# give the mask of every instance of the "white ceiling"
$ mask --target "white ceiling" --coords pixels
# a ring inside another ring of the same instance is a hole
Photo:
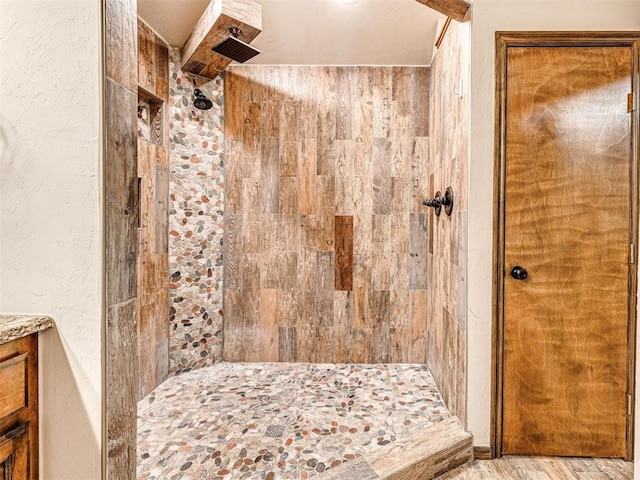
[[[307,64],[360,65],[430,65],[438,20],[445,19],[442,15],[414,0],[361,0],[353,5],[345,5],[336,0],[257,0],[263,7],[263,31],[251,44],[263,52],[247,63],[257,64]],[[181,47],[210,0],[138,0],[138,13],[156,32],[173,46]]]

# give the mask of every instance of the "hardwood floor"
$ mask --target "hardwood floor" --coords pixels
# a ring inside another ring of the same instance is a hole
[[[501,479],[518,480],[629,480],[634,479],[633,470],[633,462],[615,459],[609,459],[542,457],[512,456],[506,456],[500,459],[492,460],[473,461],[437,478],[440,480],[497,480]]]

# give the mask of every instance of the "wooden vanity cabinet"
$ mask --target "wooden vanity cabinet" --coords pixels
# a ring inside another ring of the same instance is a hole
[[[38,427],[37,334],[33,334],[0,345],[0,480],[38,480]]]

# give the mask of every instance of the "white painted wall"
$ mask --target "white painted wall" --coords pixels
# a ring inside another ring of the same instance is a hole
[[[95,480],[101,478],[101,338],[102,318],[101,105],[101,1],[94,0],[0,0],[0,313],[46,313],[55,317],[57,328],[40,336],[40,418],[41,446],[40,478],[50,480]]]
[[[471,116],[469,188],[468,332],[468,427],[474,436],[474,444],[481,446],[489,445],[490,425],[491,351],[492,293],[493,190],[494,106],[494,82],[495,32],[509,30],[640,30],[640,0],[604,0],[596,1],[574,0],[474,0],[472,9],[472,51]],[[640,460],[639,435],[635,454]],[[640,471],[635,475],[640,478]]]

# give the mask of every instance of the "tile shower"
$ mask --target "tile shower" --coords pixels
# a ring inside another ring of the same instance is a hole
[[[449,164],[453,158],[465,158],[465,146],[450,141],[444,123],[430,115],[456,112],[447,126],[464,136],[467,121],[452,92],[459,71],[435,80],[428,69],[389,68],[235,67],[231,74],[249,76],[238,97],[225,99],[224,74],[211,80],[185,74],[180,69],[179,49],[169,49],[168,143],[169,147],[169,277],[170,315],[169,378],[139,402],[138,418],[138,479],[184,478],[241,479],[312,478],[366,453],[371,445],[384,445],[448,417],[447,403],[455,414],[464,416],[464,324],[459,319],[464,306],[449,281],[464,282],[464,260],[458,237],[467,230],[464,210],[452,219],[436,218],[421,206],[422,197],[446,186],[434,182],[454,182],[464,206],[467,172]],[[464,52],[464,26],[453,25],[436,68],[445,73]],[[210,111],[193,108],[193,90],[197,87],[214,103]],[[226,360],[319,362],[317,363],[235,363]],[[329,71],[324,84],[307,81]],[[425,362],[435,362],[436,382]],[[323,91],[331,95],[331,102],[323,102]],[[444,401],[435,384],[446,390]]]

